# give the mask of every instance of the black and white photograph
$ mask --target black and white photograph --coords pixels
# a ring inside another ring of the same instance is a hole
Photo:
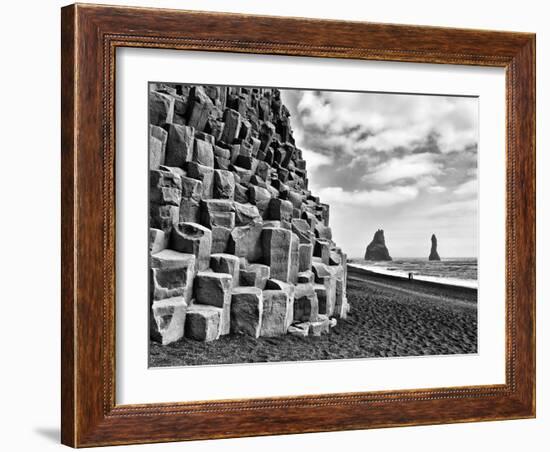
[[[3,178],[3,300],[1,400],[4,416],[1,444],[5,452],[45,452],[104,447],[115,452],[394,452],[476,452],[482,445],[494,452],[547,452],[550,427],[550,300],[550,266],[545,258],[550,249],[550,151],[550,50],[549,4],[539,1],[505,2],[469,0],[444,4],[437,0],[373,2],[218,0],[89,0],[85,2],[31,0],[3,3]]]
[[[478,353],[478,97],[472,96],[318,90],[303,88],[210,85],[151,81],[148,86],[149,190],[148,206],[149,216],[149,367],[170,367],[375,358],[462,355]]]

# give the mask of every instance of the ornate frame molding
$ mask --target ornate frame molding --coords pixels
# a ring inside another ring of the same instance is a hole
[[[85,5],[76,4],[62,9],[62,442],[73,447],[292,433],[534,417],[535,411],[535,37],[531,34],[287,18]],[[500,385],[219,401],[119,406],[115,404],[115,170],[115,55],[117,47],[141,47],[327,57],[505,67],[506,73],[507,142],[506,269],[506,384]],[[279,30],[276,36],[270,32],[271,28]]]

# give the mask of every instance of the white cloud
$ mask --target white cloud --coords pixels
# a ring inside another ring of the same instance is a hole
[[[418,189],[415,187],[404,187],[399,186],[384,190],[374,190],[346,191],[339,187],[326,187],[321,189],[316,192],[320,197],[323,202],[357,206],[362,206],[385,207],[405,202],[411,201],[418,196]]]
[[[478,183],[477,179],[473,179],[466,182],[458,186],[453,192],[456,195],[463,197],[467,197],[473,195],[477,195],[478,187]]]
[[[438,164],[434,162],[435,154],[422,153],[424,154],[413,154],[405,156],[401,158],[395,158],[387,161],[380,165],[373,171],[363,176],[363,180],[378,184],[385,184],[401,180],[407,178],[418,178],[422,176],[441,174],[441,170]]]
[[[327,127],[332,121],[335,113],[330,104],[323,102],[322,98],[314,93],[313,91],[304,91],[302,96],[298,104],[298,110],[303,113],[307,110],[309,113],[302,118],[305,124],[315,125],[321,128]]]
[[[358,148],[371,147],[380,151],[393,149],[397,147],[411,147],[423,143],[430,134],[435,138],[442,152],[461,150],[477,142],[478,103],[476,98],[464,98],[444,96],[429,96],[375,93],[323,92],[319,94],[312,91],[304,91],[298,104],[297,108],[305,125],[314,125],[331,133],[341,133],[347,129],[357,126],[374,134],[357,143]]]
[[[428,192],[436,194],[442,193],[446,191],[446,188],[442,186],[438,185],[434,185],[426,188]]]
[[[356,154],[354,148],[355,148],[357,141],[353,133],[349,133],[345,134],[337,134],[325,136],[321,136],[316,139],[314,143],[321,145],[325,149],[341,150],[343,153],[347,154],[352,157]],[[300,143],[297,139],[296,142]]]
[[[303,158],[306,162],[306,169],[309,171],[313,171],[320,166],[326,165],[330,165],[333,161],[329,156],[312,151],[307,149],[301,148]]]
[[[380,151],[388,151],[400,147],[411,147],[421,142],[422,139],[430,134],[431,128],[429,124],[421,124],[397,129],[389,128],[381,131],[358,142],[357,145],[376,149]]]
[[[428,193],[437,194],[443,193],[447,190],[443,185],[439,185],[435,177],[431,175],[418,178],[415,182],[415,186],[428,192]]]
[[[304,138],[303,134],[303,130],[299,127],[297,127],[292,129],[292,133],[296,143],[301,143]]]
[[[473,218],[477,211],[477,198],[472,200],[468,200],[451,202],[436,205],[428,209],[424,213],[424,217],[441,217],[443,216],[457,218]]]

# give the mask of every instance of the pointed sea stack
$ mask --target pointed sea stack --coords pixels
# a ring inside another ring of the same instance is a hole
[[[377,230],[371,242],[367,247],[364,260],[377,261],[391,261],[392,259],[387,248],[385,244],[384,231],[382,230]]]
[[[429,257],[430,262],[431,261],[439,261],[441,260],[439,254],[438,256],[437,247],[437,239],[435,235],[436,234],[432,234],[431,239],[431,249]]]

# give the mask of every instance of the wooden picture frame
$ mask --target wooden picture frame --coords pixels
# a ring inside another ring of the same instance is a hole
[[[62,370],[62,443],[76,447],[189,440],[493,420],[530,418],[535,416],[535,34],[458,29],[152,9],[82,5],[77,4],[62,8]],[[137,47],[410,62],[503,67],[506,71],[506,383],[501,385],[336,394],[309,396],[119,406],[115,402],[115,124],[115,50],[119,47]]]

